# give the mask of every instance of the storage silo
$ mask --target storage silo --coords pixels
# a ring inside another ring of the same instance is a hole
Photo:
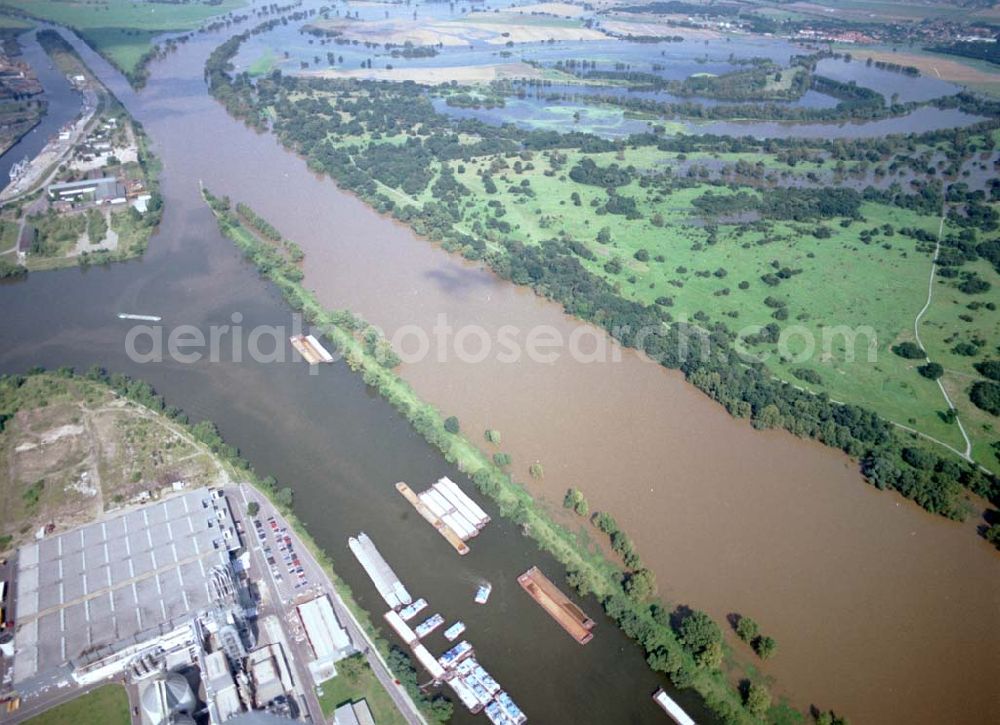
[[[141,705],[144,713],[149,722],[158,725],[165,722],[170,722],[170,718],[175,715],[193,710],[195,705],[195,697],[187,680],[177,672],[168,672],[151,680],[145,687],[140,696]]]

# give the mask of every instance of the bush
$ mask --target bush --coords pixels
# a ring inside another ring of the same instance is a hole
[[[931,380],[937,380],[943,375],[944,369],[939,363],[932,362],[919,366],[917,369],[920,375]]]
[[[641,249],[635,252],[634,257],[638,261],[643,262],[647,262],[650,258],[649,252],[645,249]]]
[[[502,467],[510,465],[512,461],[510,454],[503,452],[498,452],[493,455],[493,460],[496,465]]]
[[[460,429],[460,425],[456,416],[450,416],[444,420],[444,429],[448,432],[452,434],[458,434]]]
[[[906,359],[924,359],[926,355],[923,349],[913,341],[905,341],[891,348],[894,353],[899,356]]]
[[[255,517],[259,512],[259,503],[256,501],[250,501],[247,506],[247,514],[251,517]]]

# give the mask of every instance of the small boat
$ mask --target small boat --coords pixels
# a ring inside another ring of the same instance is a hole
[[[465,624],[461,621],[457,621],[443,632],[445,639],[450,642],[455,640],[465,632],[466,628]]]
[[[486,604],[489,598],[492,590],[492,586],[488,581],[479,586],[476,592],[474,600],[477,604]]]
[[[123,313],[118,313],[117,318],[124,320],[134,320],[154,322],[158,322],[162,319],[160,316]]]

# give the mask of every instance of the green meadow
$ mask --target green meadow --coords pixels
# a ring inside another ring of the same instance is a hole
[[[963,452],[965,447],[960,429],[945,416],[948,406],[937,384],[915,371],[924,360],[907,360],[891,352],[891,346],[913,338],[913,322],[926,300],[932,252],[898,230],[907,227],[937,235],[939,217],[868,201],[861,206],[861,219],[831,218],[820,223],[771,220],[756,226],[753,219],[704,219],[693,202],[708,192],[718,195],[735,193],[727,187],[703,183],[666,192],[637,178],[617,191],[637,201],[638,219],[602,212],[608,194],[603,187],[573,182],[567,174],[585,155],[601,166],[632,166],[645,173],[661,173],[679,164],[677,156],[648,147],[610,153],[567,152],[554,170],[551,152],[536,153],[531,162],[496,171],[496,157],[482,157],[451,166],[457,180],[474,192],[465,203],[461,228],[472,235],[474,224],[495,215],[498,201],[514,238],[533,245],[555,237],[575,240],[592,254],[578,259],[589,271],[607,280],[620,296],[647,305],[664,304],[675,318],[709,327],[719,322],[742,336],[747,353],[764,360],[777,378],[838,400],[868,406],[893,422],[909,427]],[[921,338],[931,357],[947,369],[943,381],[973,442],[975,459],[994,470],[1000,469],[989,445],[996,437],[991,417],[971,404],[966,390],[979,376],[971,365],[984,356],[969,357],[952,352],[960,341],[975,341],[984,355],[995,354],[1000,337],[1000,313],[982,305],[995,295],[968,295],[957,290],[954,280],[936,277],[933,301],[921,324]],[[721,154],[722,162],[761,161],[769,172],[804,174],[808,171],[831,173],[830,163],[790,166],[767,154]],[[787,338],[782,344],[752,341],[759,329],[777,321]],[[1000,277],[987,262],[970,265],[997,290]],[[481,175],[492,167],[497,193],[487,194]],[[784,267],[795,273],[775,284],[773,272]],[[423,203],[434,198],[430,187],[414,200]],[[407,198],[399,190],[384,188],[396,199]],[[829,235],[818,238],[813,231],[821,224]],[[866,242],[862,230],[873,234]],[[695,153],[685,161],[699,161]]]

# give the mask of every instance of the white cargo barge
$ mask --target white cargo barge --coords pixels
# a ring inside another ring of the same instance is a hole
[[[361,565],[372,580],[378,592],[392,609],[397,610],[412,603],[412,598],[399,579],[378,551],[369,537],[362,532],[358,536],[349,538],[349,546]]]
[[[661,687],[654,695],[653,699],[667,714],[677,725],[696,725],[694,720],[671,698],[667,694]]]
[[[334,359],[327,349],[318,341],[316,337],[311,335],[298,335],[290,337],[290,341],[293,347],[310,365],[315,365],[321,363],[332,363]]]

